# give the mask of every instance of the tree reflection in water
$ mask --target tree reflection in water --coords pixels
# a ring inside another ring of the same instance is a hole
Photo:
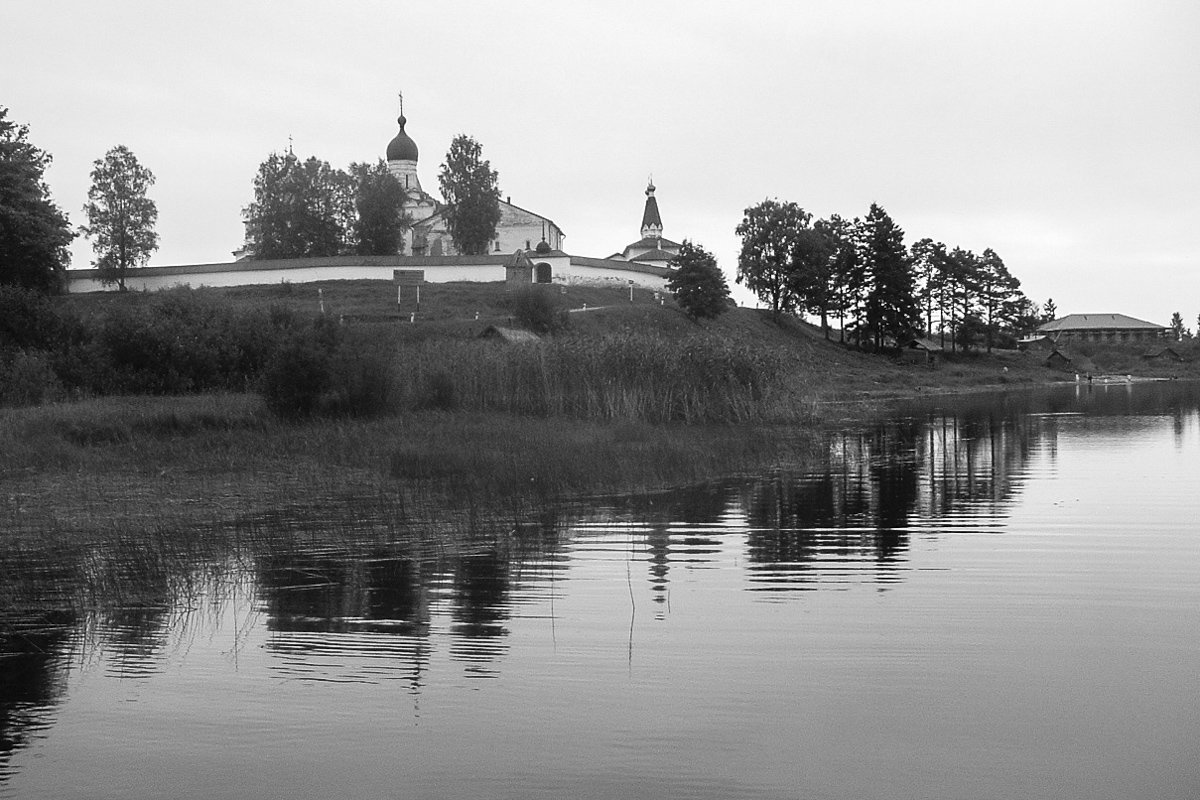
[[[883,589],[905,578],[912,539],[1000,524],[1037,455],[1042,469],[1053,468],[1063,414],[1152,415],[1170,418],[1179,442],[1195,419],[1195,395],[1167,386],[1069,388],[1065,391],[982,396],[899,407],[890,421],[830,435],[824,462],[641,497],[543,511],[539,518],[468,531],[447,548],[438,534],[409,536],[393,517],[365,518],[356,508],[322,507],[248,522],[227,550],[166,559],[156,568],[135,569],[127,547],[106,555],[23,552],[23,561],[8,553],[5,573],[16,578],[5,597],[23,597],[22,613],[0,608],[0,785],[13,752],[51,724],[72,667],[99,651],[109,675],[149,677],[159,670],[170,642],[195,635],[188,629],[217,624],[218,615],[196,611],[228,601],[231,587],[245,587],[266,630],[272,671],[285,678],[311,679],[314,659],[335,678],[354,681],[397,680],[416,694],[426,681],[439,635],[450,659],[471,677],[495,676],[508,652],[510,627],[523,604],[554,600],[556,581],[568,579],[581,547],[605,548],[645,570],[656,619],[668,612],[673,570],[698,568],[734,555],[748,590],[784,594],[867,582]]]

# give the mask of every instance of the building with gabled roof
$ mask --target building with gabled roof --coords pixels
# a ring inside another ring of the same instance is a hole
[[[1164,326],[1120,314],[1106,313],[1104,314],[1073,314],[1042,324],[1036,329],[1038,333],[1047,336],[1054,342],[1077,340],[1116,343],[1123,342],[1155,340],[1164,337],[1168,329]]]

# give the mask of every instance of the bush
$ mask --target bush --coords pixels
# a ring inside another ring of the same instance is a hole
[[[48,401],[59,399],[63,394],[62,386],[55,373],[50,359],[47,354],[35,351],[13,350],[6,353],[0,351],[0,405],[20,406],[35,405]]]
[[[389,353],[365,335],[358,335],[342,341],[328,364],[332,383],[332,392],[322,412],[360,417],[374,417],[393,411],[395,406],[394,389],[395,382]]]
[[[47,296],[33,290],[14,286],[0,285],[0,349],[23,349],[46,350],[53,348],[57,335],[57,316]]]
[[[541,286],[531,286],[514,294],[511,303],[511,309],[513,316],[520,325],[536,333],[543,334],[555,332],[566,328],[569,320],[567,309],[560,308],[557,296],[551,287]]]
[[[308,337],[298,337],[276,354],[262,375],[260,390],[265,403],[272,412],[283,417],[293,418],[313,415],[319,410],[322,396],[333,382],[329,354]]]

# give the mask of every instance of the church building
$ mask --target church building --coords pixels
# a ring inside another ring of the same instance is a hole
[[[564,232],[552,219],[511,203],[510,197],[499,202],[500,220],[487,254],[462,255],[455,246],[446,219],[447,205],[423,189],[418,171],[419,147],[405,130],[407,119],[400,112],[398,132],[385,148],[388,170],[407,192],[403,208],[412,223],[405,232],[399,253],[382,256],[349,255],[282,259],[256,259],[245,246],[234,252],[234,262],[142,267],[130,272],[125,284],[132,290],[154,290],[176,286],[234,286],[285,282],[303,283],[327,280],[394,280],[402,273],[428,283],[463,282],[500,282],[510,288],[524,283],[585,284],[664,290],[672,272],[669,262],[681,246],[663,236],[663,225],[652,181],[647,185],[639,240],[606,258],[571,255],[563,249]],[[96,270],[68,270],[68,292],[107,291]]]
[[[401,255],[412,256],[460,255],[451,238],[445,212],[446,207],[422,189],[417,169],[419,153],[416,143],[405,131],[407,120],[402,114],[398,119],[399,131],[386,147],[388,169],[410,195],[403,208],[413,223],[405,235]],[[532,250],[541,242],[546,242],[552,250],[561,250],[564,233],[552,220],[511,203],[511,197],[500,201],[500,217],[491,250],[497,253],[511,254],[517,250]]]
[[[646,198],[641,227],[641,239],[628,245],[621,251],[611,255],[609,259],[632,262],[666,268],[670,260],[679,253],[681,245],[662,236],[663,225],[655,196],[655,187],[651,178],[645,192]]]

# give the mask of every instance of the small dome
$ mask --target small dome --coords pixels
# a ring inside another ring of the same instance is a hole
[[[414,162],[418,160],[418,149],[416,144],[405,132],[406,117],[402,116],[397,119],[400,130],[387,146],[386,152],[388,162],[402,160]]]
[[[540,254],[543,254],[551,252],[552,248],[544,239],[536,245],[535,251]]]

